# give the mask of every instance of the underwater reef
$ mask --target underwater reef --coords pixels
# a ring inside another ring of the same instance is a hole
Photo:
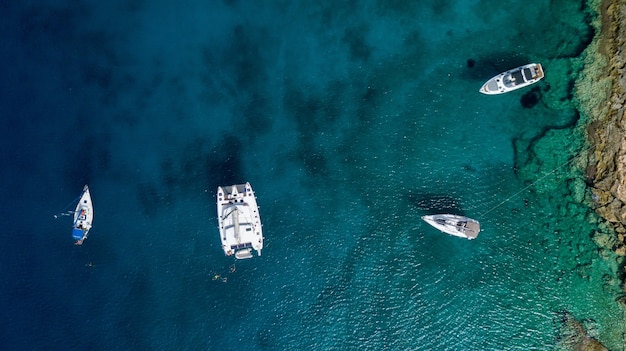
[[[558,330],[559,328],[558,342],[555,349],[558,350],[594,351],[607,351],[608,349],[595,339],[591,337],[583,324],[575,319],[571,314],[566,311],[560,311],[559,313]]]
[[[618,274],[622,280],[622,291],[626,292],[624,268],[624,257],[626,253],[626,106],[625,98],[626,92],[626,0],[603,0],[591,7],[599,10],[599,19],[595,38],[584,60],[584,66],[581,76],[576,85],[576,95],[581,113],[587,116],[586,133],[590,147],[587,152],[586,179],[592,193],[591,202],[596,212],[605,222],[598,233],[594,234],[594,240],[600,247],[610,250],[618,256],[617,260],[620,267]]]
[[[550,173],[567,178],[567,185],[546,182],[530,189],[541,194],[540,199],[552,203],[555,196],[566,199],[557,212],[564,218],[573,219],[566,230],[573,234],[563,244],[570,253],[575,251],[577,266],[571,269],[579,272],[586,279],[593,280],[584,273],[587,267],[604,267],[601,281],[603,293],[611,296],[617,310],[613,324],[599,327],[594,324],[593,317],[561,310],[557,331],[557,350],[609,350],[626,348],[626,329],[623,318],[626,314],[626,0],[586,0],[589,13],[588,24],[593,27],[593,39],[578,57],[559,58],[559,65],[569,68],[575,82],[567,87],[567,98],[555,100],[554,96],[566,96],[556,74],[551,77],[546,76],[546,82],[553,88],[540,93],[552,95],[550,108],[564,108],[556,102],[564,100],[563,107],[570,101],[576,106],[577,115],[569,125],[548,128],[530,141],[520,140],[515,142],[517,174],[530,184],[538,175]],[[590,250],[583,243],[591,237],[598,250]],[[579,176],[571,177],[573,170],[578,170]]]

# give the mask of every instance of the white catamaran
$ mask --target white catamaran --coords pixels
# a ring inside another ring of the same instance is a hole
[[[252,252],[253,248],[260,257],[263,243],[262,227],[255,194],[251,187],[250,183],[227,186],[220,186],[217,190],[217,211],[220,236],[224,252],[228,257],[234,254],[237,259],[245,259],[253,257]]]
[[[83,241],[87,238],[89,232],[92,227],[94,214],[92,201],[88,185],[85,185],[84,187],[78,203],[74,212],[74,218],[72,235],[76,245],[82,245]]]
[[[445,233],[471,240],[476,238],[480,231],[480,225],[478,221],[467,217],[449,214],[437,214],[424,216],[421,218],[432,226]]]

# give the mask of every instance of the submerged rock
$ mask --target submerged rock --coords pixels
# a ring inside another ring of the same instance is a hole
[[[600,247],[608,249],[613,249],[613,248],[616,244],[616,240],[615,236],[610,233],[596,232],[593,236],[593,241]]]
[[[538,88],[533,88],[528,92],[521,97],[520,102],[523,108],[531,108],[535,106],[539,101],[540,97],[540,89]]]
[[[587,155],[587,182],[592,188],[592,201],[597,213],[610,225],[610,232],[594,236],[594,240],[600,247],[610,250],[619,256],[626,256],[626,247],[625,236],[618,233],[626,233],[626,137],[626,100],[626,18],[626,6],[623,1],[605,0],[598,7],[601,12],[599,18],[603,22],[595,24],[598,33],[584,59],[583,79],[576,82],[576,96],[580,104],[579,108],[583,114],[589,118],[587,125],[588,139],[591,145]],[[613,235],[609,239],[606,235]]]
[[[566,311],[561,312],[560,325],[558,337],[559,341],[557,349],[562,350],[591,351],[604,351],[609,350],[603,346],[600,342],[591,336],[581,322],[575,319],[571,314]]]

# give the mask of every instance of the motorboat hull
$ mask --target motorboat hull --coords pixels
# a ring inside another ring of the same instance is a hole
[[[516,90],[530,85],[536,83],[544,77],[543,67],[537,63],[531,63],[506,71],[495,76],[486,82],[479,91],[484,94],[491,95],[501,94]]]

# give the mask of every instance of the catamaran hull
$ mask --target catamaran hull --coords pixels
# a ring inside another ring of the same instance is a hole
[[[262,228],[255,194],[251,187],[250,183],[228,186],[219,186],[217,192],[217,211],[220,236],[224,253],[228,256],[234,255],[238,259],[245,259],[253,257],[253,249],[260,257],[263,246],[263,241]]]

